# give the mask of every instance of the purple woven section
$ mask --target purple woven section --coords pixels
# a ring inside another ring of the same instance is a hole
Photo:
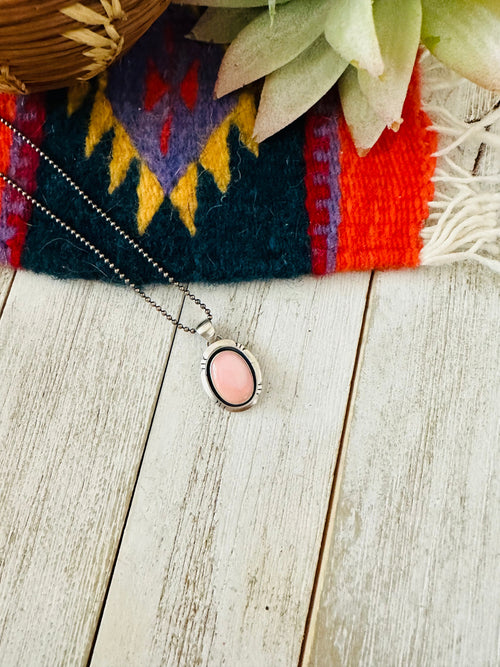
[[[15,236],[16,232],[15,228],[7,224],[6,215],[5,211],[9,205],[10,194],[9,192],[10,188],[6,187],[3,191],[1,204],[0,225],[0,264],[10,264],[10,260],[11,252],[8,243]]]
[[[313,271],[320,274],[334,272],[336,267],[336,259],[338,244],[338,228],[340,221],[340,200],[341,196],[339,179],[340,173],[340,163],[339,159],[340,141],[338,134],[338,98],[330,94],[321,100],[307,115],[305,155],[306,164],[307,206],[310,218],[309,234],[311,238],[313,266]]]
[[[158,178],[165,192],[169,194],[190,163],[198,159],[202,148],[211,133],[237,104],[238,95],[229,95],[220,100],[214,100],[213,93],[216,76],[223,52],[219,46],[202,44],[182,38],[191,29],[193,21],[180,18],[176,8],[172,7],[166,16],[155,24],[140,41],[130,54],[124,57],[110,72],[107,93],[116,116],[124,126],[141,156]],[[171,27],[175,19],[175,32]]]

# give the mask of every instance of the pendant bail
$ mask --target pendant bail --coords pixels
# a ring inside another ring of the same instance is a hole
[[[196,328],[196,332],[206,340],[207,340],[208,344],[212,343],[216,340],[217,336],[214,328],[211,321],[208,319],[204,319]]]

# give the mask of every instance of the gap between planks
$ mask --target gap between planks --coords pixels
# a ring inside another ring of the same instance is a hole
[[[237,338],[245,331],[251,340],[263,340],[256,352],[260,356],[267,381],[259,409],[232,420],[192,392],[191,378],[195,378],[189,353],[192,347],[185,336],[177,340],[160,400],[163,406],[155,420],[131,511],[92,656],[92,665],[185,664],[297,664],[316,568],[351,381],[369,283],[369,275],[351,275],[323,281],[303,280],[234,286],[221,290],[211,289],[214,305]],[[308,328],[293,325],[304,312],[304,297],[309,297]],[[311,406],[323,406],[325,420],[315,420]]]
[[[374,277],[377,272],[373,271],[371,275],[356,358],[346,411],[345,420],[339,447],[337,462],[333,479],[331,495],[325,523],[325,528],[318,561],[314,585],[312,592],[309,610],[306,622],[298,667],[305,667],[309,666],[314,639],[316,622],[318,614],[324,580],[329,563],[329,557],[334,536],[336,524],[335,518],[341,489],[342,477],[346,455],[349,430],[353,415],[354,400],[359,379],[359,374],[364,350],[366,346],[370,311],[370,299]],[[471,173],[477,174],[479,170],[484,151],[484,144],[480,144]]]
[[[0,267],[0,319],[2,316],[8,299],[16,276],[16,271],[11,269],[8,267]]]
[[[0,327],[2,336],[3,396],[0,425],[3,459],[2,501],[9,501],[20,515],[18,521],[5,512],[0,548],[0,565],[3,586],[0,597],[2,664],[11,664],[14,654],[20,660],[44,657],[50,653],[51,661],[68,663],[85,639],[90,644],[108,582],[116,548],[129,505],[129,497],[153,415],[173,336],[147,307],[129,312],[128,302],[138,303],[130,292],[108,286],[59,281],[21,271],[13,281],[7,270],[0,272],[0,299],[10,290]],[[51,611],[62,596],[66,605],[51,615],[46,606],[38,624],[28,618],[51,597]],[[133,375],[151,377],[150,387],[141,389],[128,382]],[[91,531],[84,541],[79,533],[98,520],[103,539]],[[87,524],[73,521],[80,506],[88,512]],[[93,587],[77,598],[82,582],[92,576]],[[18,490],[14,485],[17,477],[27,482]],[[129,355],[123,358],[116,364],[112,353]],[[45,551],[40,545],[37,536],[43,530],[44,541]],[[88,361],[88,350],[94,350],[96,362]],[[67,484],[72,475],[78,475],[78,484]],[[71,563],[72,548],[77,555],[77,564]],[[180,313],[180,294],[174,309]],[[141,343],[146,326],[147,345]],[[121,457],[131,465],[119,466]],[[29,604],[22,604],[24,594],[29,597]],[[117,456],[109,458],[111,448]],[[116,522],[109,522],[113,512]],[[6,550],[5,535],[10,541]],[[63,571],[67,578],[57,576]]]
[[[366,293],[365,304],[358,339],[342,428],[332,480],[331,492],[326,510],[323,534],[319,550],[316,569],[311,593],[309,610],[306,618],[304,636],[298,662],[302,665],[304,649],[315,600],[321,597],[315,593],[322,588],[318,582],[321,575],[321,565],[324,553],[328,553],[328,545],[331,539],[330,530],[331,519],[334,515],[341,479],[342,465],[345,458],[343,454],[351,417],[351,407],[358,380],[358,372],[363,353],[365,340],[365,330],[370,311],[370,298],[375,271],[371,271]],[[148,444],[161,393],[164,385],[168,366],[177,337],[177,328],[171,343],[158,392],[155,400],[141,457],[120,536],[95,630],[86,665],[90,667],[92,660],[108,597],[128,522]],[[177,318],[181,320],[186,302],[184,294]]]
[[[137,488],[146,451],[164,382],[173,347],[177,338],[178,329],[175,327],[173,336],[171,340],[161,378],[154,401],[152,403],[152,407],[148,421],[147,431],[136,474],[122,526],[105,590],[95,628],[86,664],[90,665],[93,655],[97,638],[99,631],[113,577],[130,513],[131,508]],[[184,293],[176,318],[180,321],[186,298]]]
[[[324,533],[310,605],[309,612],[307,617],[299,661],[299,667],[307,667],[311,662],[314,646],[317,622],[325,578],[329,569],[331,570],[332,544],[335,537],[337,525],[336,518],[348,445],[349,429],[354,412],[354,400],[356,396],[358,382],[369,331],[370,311],[370,297],[368,299],[362,326],[361,335],[346,412],[346,417],[339,450]],[[468,101],[471,106],[477,104],[482,115],[500,106],[500,100],[496,100],[491,108],[490,97],[486,92],[477,100],[473,98],[477,88],[469,84],[468,95],[473,99]],[[470,169],[472,175],[480,174],[488,155],[487,146],[482,142],[476,150]],[[370,281],[369,294],[371,295],[374,276],[377,272],[373,272]],[[468,110],[466,117],[473,112]],[[488,126],[485,130],[489,131],[492,127]]]
[[[332,482],[331,491],[325,518],[324,530],[320,547],[313,586],[304,631],[298,663],[299,667],[307,664],[307,657],[309,650],[309,636],[315,634],[310,632],[318,611],[318,607],[321,597],[322,584],[325,569],[324,565],[330,551],[330,545],[333,538],[335,518],[341,484],[349,431],[353,413],[353,401],[355,397],[359,378],[359,371],[363,358],[367,338],[366,334],[367,324],[371,315],[371,295],[375,271],[371,271],[370,277],[366,295],[366,301],[362,319],[358,344],[355,357],[343,424]]]

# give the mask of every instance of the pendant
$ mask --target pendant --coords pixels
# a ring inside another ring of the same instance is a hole
[[[223,407],[230,411],[237,412],[247,410],[255,404],[262,389],[262,378],[259,364],[251,352],[244,346],[229,339],[219,339],[210,320],[205,320],[196,327],[197,333],[207,340],[208,344],[201,361],[201,379],[203,387],[208,396]]]

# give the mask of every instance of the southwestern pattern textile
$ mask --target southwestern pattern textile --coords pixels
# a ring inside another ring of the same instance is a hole
[[[179,280],[227,281],[378,268],[418,267],[422,245],[421,230],[435,192],[431,181],[435,168],[436,133],[427,129],[431,122],[421,107],[418,71],[414,76],[404,111],[404,121],[398,134],[388,130],[367,157],[358,158],[333,90],[302,119],[259,146],[252,138],[257,88],[214,100],[213,88],[222,53],[220,46],[201,44],[185,38],[193,22],[191,13],[172,6],[122,60],[94,81],[44,95],[19,96],[0,94],[0,114],[26,134],[74,179],[85,192]],[[0,125],[0,169],[108,255],[136,283],[148,283],[160,278],[64,181],[56,171],[5,127]],[[0,185],[0,263],[67,278],[113,279],[110,270],[87,249],[2,181]]]

